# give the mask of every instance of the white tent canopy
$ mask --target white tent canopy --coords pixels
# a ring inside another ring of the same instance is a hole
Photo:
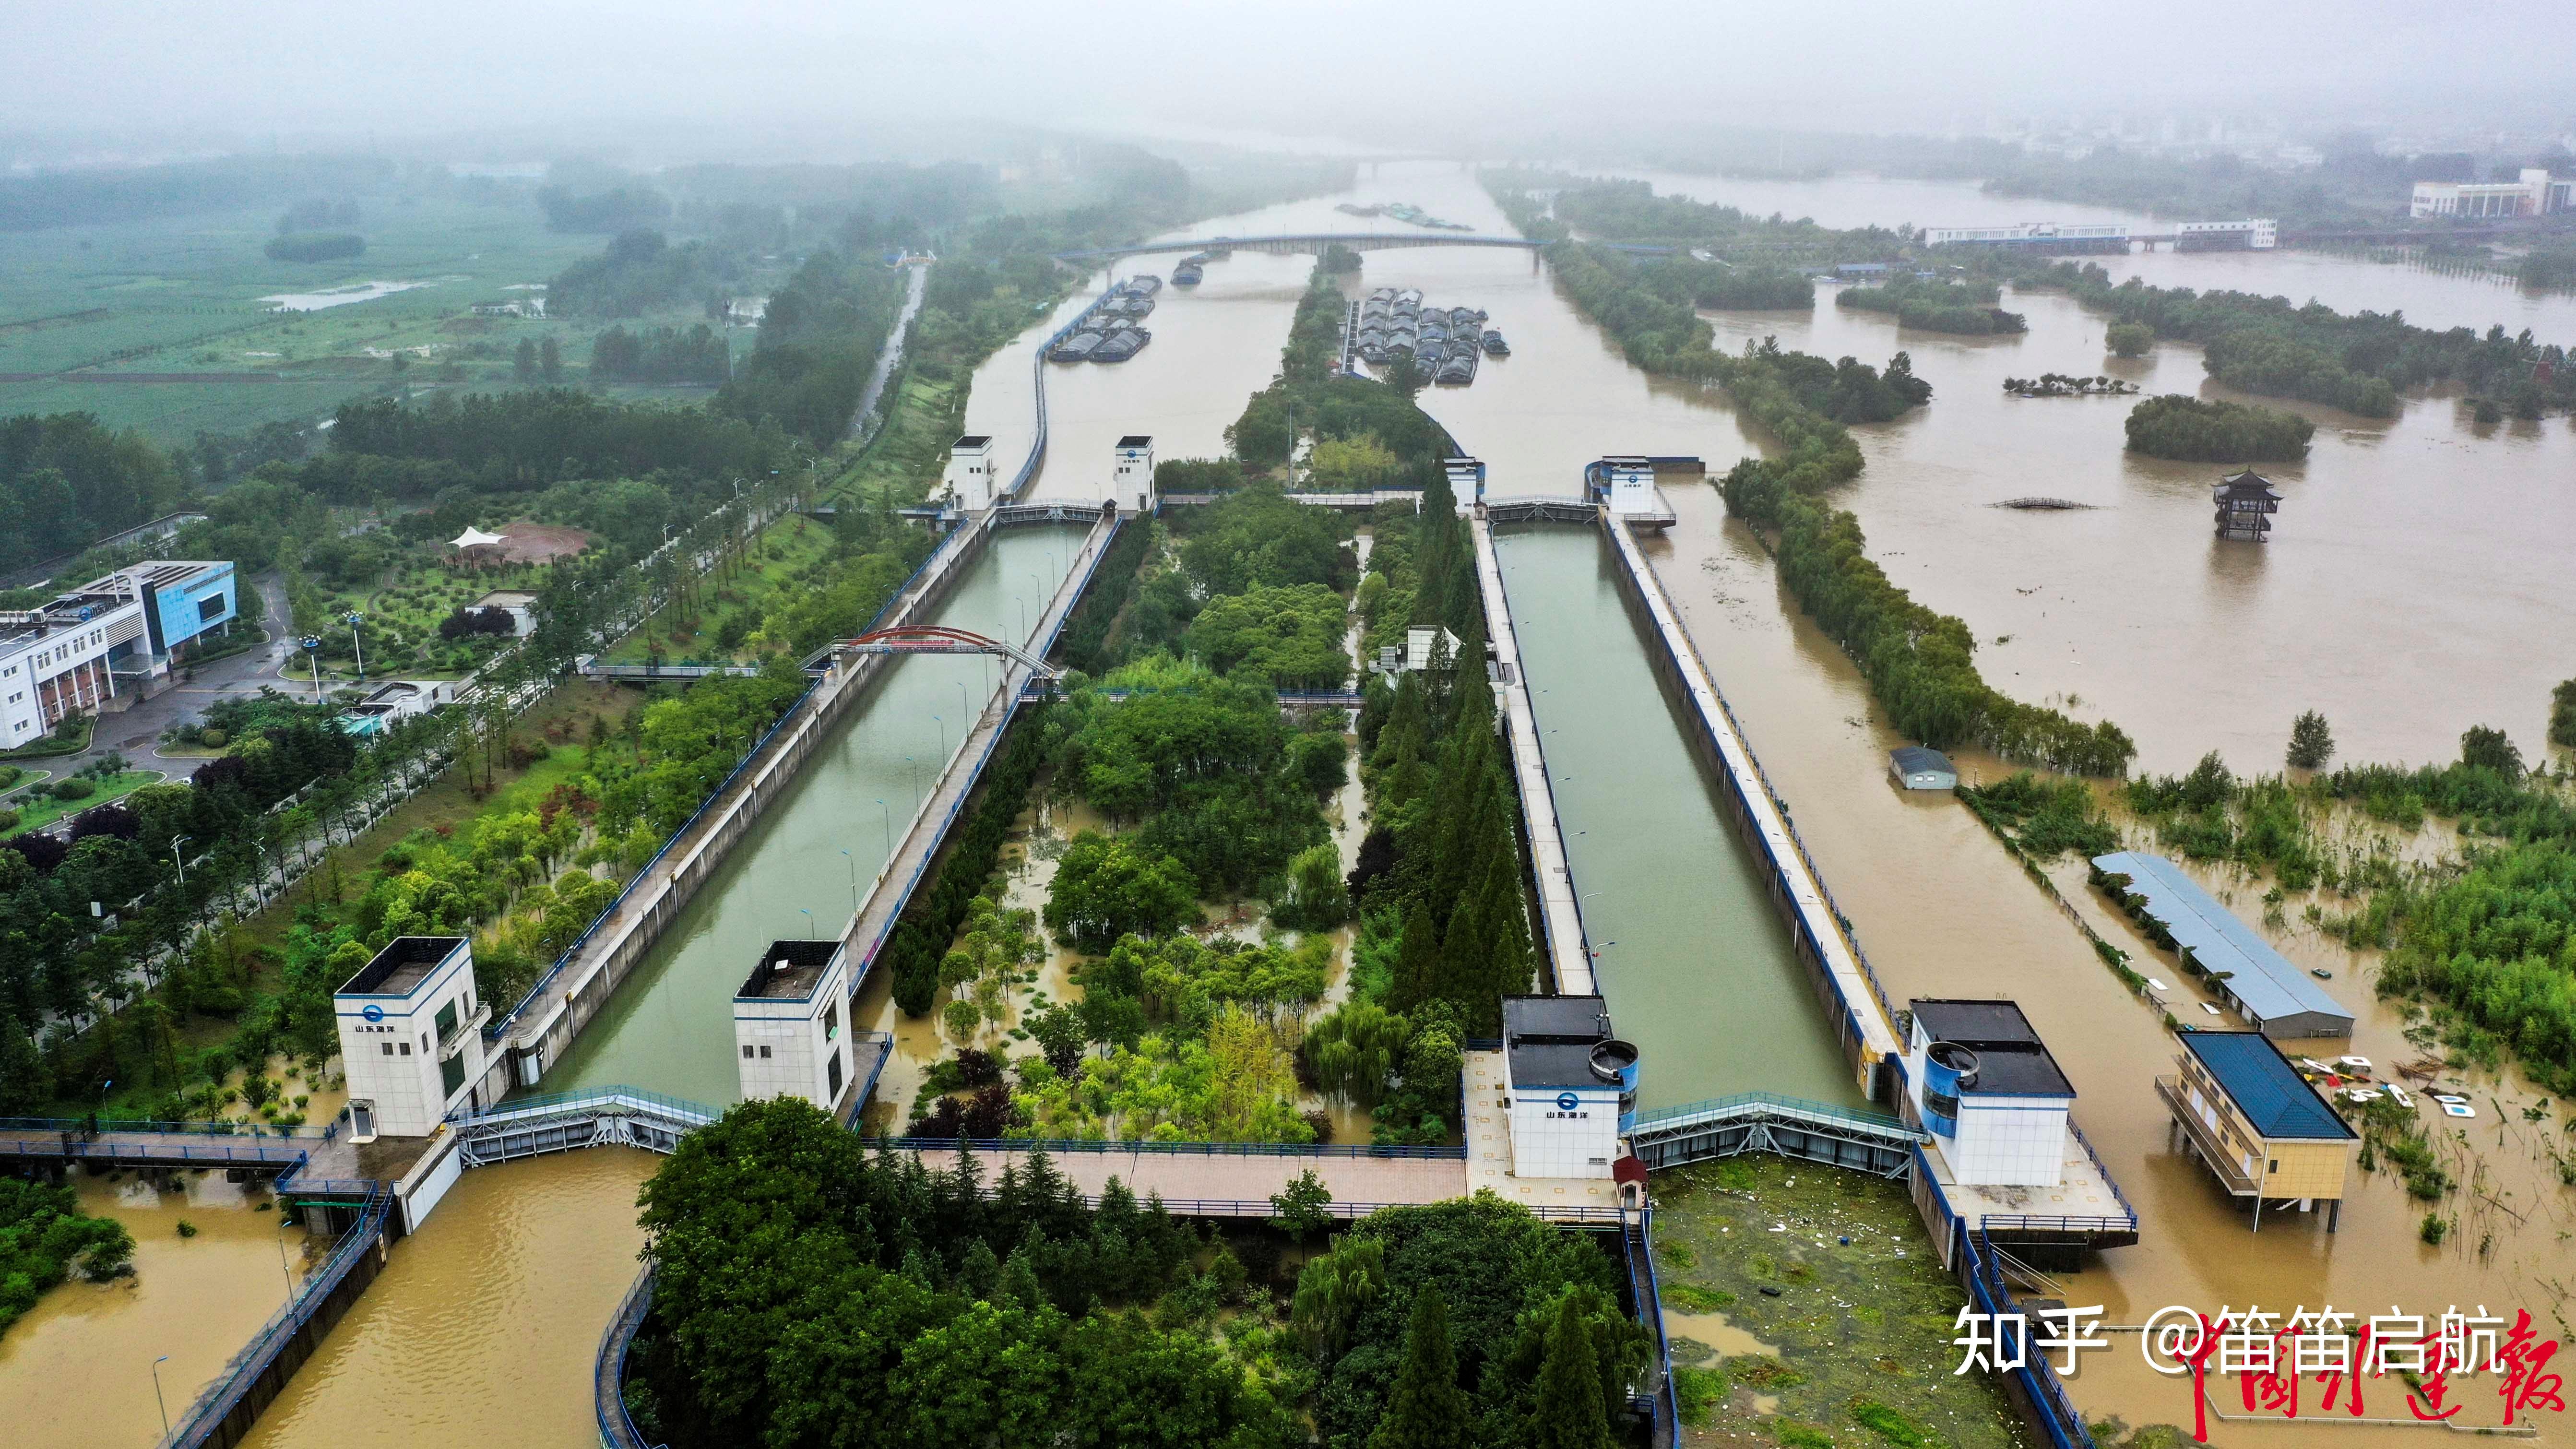
[[[461,550],[478,546],[498,544],[505,541],[505,536],[481,531],[469,526],[453,541],[451,546]]]

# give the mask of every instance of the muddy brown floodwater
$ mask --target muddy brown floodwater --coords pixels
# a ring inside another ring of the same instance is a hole
[[[1872,313],[1712,315],[1729,341],[1776,332],[1785,345],[1879,361],[1902,346],[1941,391],[1915,418],[1860,433],[1870,468],[1841,498],[1869,527],[1872,555],[1927,604],[1966,617],[1984,642],[1988,677],[2023,698],[2075,695],[2138,735],[2147,767],[2178,770],[2213,746],[2251,770],[2274,767],[2292,714],[2323,708],[2350,759],[2448,759],[2468,724],[2493,721],[2535,746],[2548,686],[2566,670],[2533,641],[2565,637],[2576,610],[2563,565],[2576,437],[2567,420],[2482,430],[2450,400],[2411,398],[2393,423],[2323,413],[2314,456],[2283,475],[2283,529],[2262,549],[2220,549],[2208,538],[2207,468],[2126,458],[2120,401],[2005,399],[2002,375],[2108,371],[2097,319],[2046,293],[2006,302],[2031,316],[2031,334],[1998,342],[1905,332]],[[1668,488],[1682,522],[1648,553],[1893,997],[1993,994],[2021,1001],[2081,1093],[2075,1114],[2142,1215],[2144,1241],[2066,1279],[2070,1302],[2105,1304],[2108,1323],[2134,1323],[2166,1304],[2376,1312],[2529,1307],[2546,1334],[2570,1335],[2558,1308],[2576,1260],[2567,1243],[2571,1203],[2526,1126],[2485,1106],[2452,1151],[2480,1150],[2490,1177],[2479,1226],[2433,1249],[2415,1233],[2422,1211],[2387,1174],[2356,1174],[2337,1235],[2297,1213],[2269,1216],[2260,1235],[2191,1159],[2166,1151],[2166,1116],[2151,1087],[2177,1050],[2159,1015],[2101,966],[2082,937],[1958,803],[1892,789],[1883,751],[1896,745],[1847,657],[1798,614],[1759,543],[1726,516],[1713,488]],[[1717,472],[1750,450],[1720,394],[1657,386],[1633,372],[1552,290],[1518,287],[1470,254],[1371,255],[1370,282],[1400,281],[1489,307],[1516,353],[1465,390],[1430,389],[1424,404],[1501,477],[1491,491],[1569,492],[1581,463],[1606,452],[1699,452]],[[2087,1414],[2188,1423],[2188,1394],[2142,1369],[2129,1341],[2087,1363],[2072,1389]],[[2361,1015],[2351,1050],[2385,1063],[2417,1055],[2343,958],[2309,936],[2283,942],[2295,959],[2336,969],[2335,994]],[[2484,282],[2338,260],[2352,287],[2494,296]],[[2213,395],[2193,351],[2166,345],[2140,364],[2145,386]],[[1516,409],[1489,382],[1528,371],[1581,414]],[[2021,494],[2065,495],[2095,509],[2033,516],[1985,506]],[[2344,1444],[2422,1442],[2411,1429],[2290,1430]],[[2462,1383],[2469,1421],[2496,1422],[2493,1379]],[[1475,218],[1474,197],[1416,183],[1434,212]],[[2088,902],[2079,906],[2168,981],[2144,945]],[[2369,1412],[2407,1416],[2393,1379],[2377,1385]],[[2214,1442],[2252,1442],[2265,1431],[2220,1423]],[[2496,1095],[2515,1110],[2533,1095],[2509,1080]],[[1963,766],[1990,778],[2005,767],[1963,751]]]
[[[306,1234],[283,1224],[278,1212],[254,1210],[269,1194],[229,1183],[216,1171],[145,1175],[128,1169],[113,1175],[75,1175],[83,1212],[122,1222],[136,1242],[133,1277],[106,1283],[70,1282],[49,1292],[0,1341],[0,1443],[80,1449],[150,1445],[163,1431],[154,1393],[155,1359],[162,1393],[174,1421],[239,1348],[288,1298],[290,1276],[299,1283],[306,1268]],[[193,1238],[178,1235],[182,1220],[197,1230]]]
[[[630,1149],[593,1149],[466,1172],[417,1234],[396,1244],[384,1270],[260,1419],[246,1443],[256,1449],[351,1449],[499,1435],[512,1443],[563,1449],[597,1442],[589,1379],[601,1332],[640,1268],[635,1193],[660,1159]]]

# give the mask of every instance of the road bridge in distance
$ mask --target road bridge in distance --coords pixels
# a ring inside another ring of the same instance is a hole
[[[1268,254],[1320,253],[1335,243],[1354,251],[1365,251],[1428,247],[1457,247],[1524,251],[1535,256],[1547,243],[1529,238],[1437,231],[1392,233],[1299,233],[1244,237],[1189,238],[1141,243],[1120,247],[1077,250],[1053,254],[1055,260],[1073,264],[1113,262],[1135,256],[1225,251],[1253,251]],[[1640,255],[1671,255],[1673,247],[1627,243],[1606,243],[1609,249]]]

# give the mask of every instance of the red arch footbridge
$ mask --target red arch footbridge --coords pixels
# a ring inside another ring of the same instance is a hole
[[[1027,666],[1037,677],[1053,679],[1062,672],[1019,646],[960,628],[938,625],[915,625],[881,629],[832,645],[835,654],[994,654]]]

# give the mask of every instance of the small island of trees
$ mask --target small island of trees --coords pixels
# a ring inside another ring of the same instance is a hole
[[[2021,397],[2110,396],[2134,394],[2141,390],[2134,384],[2101,375],[2086,377],[2045,373],[2036,378],[2007,377],[2002,384],[2004,392]]]
[[[1895,314],[1902,325],[1923,330],[1969,335],[2017,334],[2028,331],[2025,316],[1995,307],[2001,293],[1997,283],[1980,280],[1948,281],[1900,277],[1883,286],[1846,288],[1837,295],[1837,306]]]
[[[2243,404],[2207,401],[2179,394],[2165,394],[2140,402],[2125,422],[2128,450],[2166,459],[2213,462],[2296,461],[2306,457],[2315,424],[2295,414]]]

